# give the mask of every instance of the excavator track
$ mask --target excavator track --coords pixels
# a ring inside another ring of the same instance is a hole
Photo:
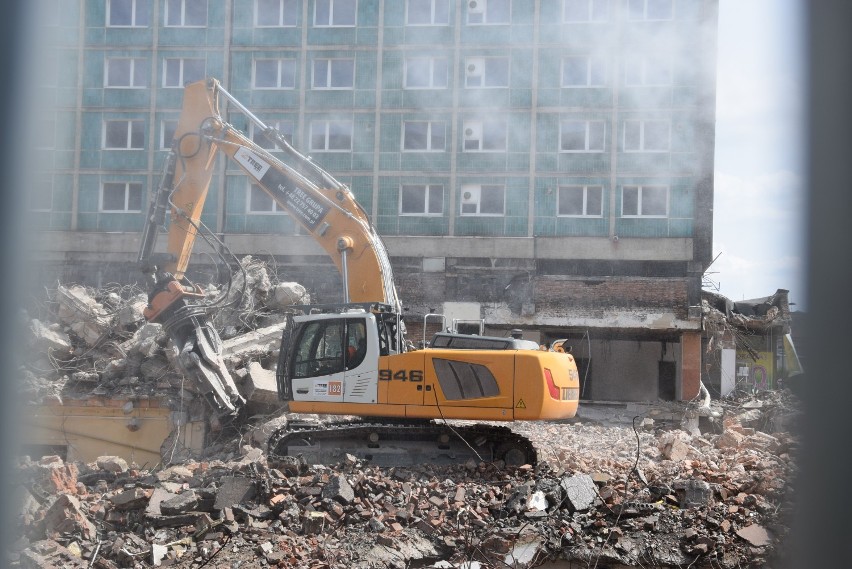
[[[304,422],[294,422],[270,436],[268,448],[271,457],[300,457],[308,464],[338,464],[348,454],[374,466],[412,466],[418,464],[462,464],[470,460],[489,462],[501,460],[510,465],[536,464],[537,456],[535,448],[528,439],[511,431],[508,427],[479,424],[458,426],[432,421],[362,421],[333,423],[328,425]]]

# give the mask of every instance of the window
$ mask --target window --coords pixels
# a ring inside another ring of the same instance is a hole
[[[402,185],[400,195],[400,215],[427,215],[440,216],[443,212],[443,193],[444,189],[443,185],[431,184],[414,184],[412,185]]]
[[[419,57],[417,58],[406,58],[405,61],[404,87],[408,89],[427,89],[446,88],[448,85],[448,62],[446,58],[442,57]]]
[[[407,0],[406,24],[411,26],[418,25],[449,25],[449,0]]]
[[[258,27],[293,27],[298,25],[298,9],[299,5],[298,0],[255,0],[255,25]]]
[[[204,79],[205,75],[205,59],[176,58],[166,58],[164,64],[163,87],[182,87],[186,84]]]
[[[563,0],[563,22],[606,22],[609,18],[609,0]]]
[[[315,0],[314,25],[318,27],[350,26],[355,26],[356,22],[357,3],[356,0]]]
[[[443,121],[405,121],[403,124],[403,150],[410,151],[441,151],[445,150],[446,137],[446,123]]]
[[[104,124],[103,148],[108,149],[140,149],[144,148],[144,122],[141,120],[106,120]]]
[[[286,210],[280,207],[276,201],[265,191],[258,184],[251,184],[248,199],[248,213],[257,214],[285,214]]]
[[[560,124],[560,150],[564,152],[603,152],[605,143],[605,121],[589,121],[563,120]]]
[[[487,185],[465,184],[462,188],[461,215],[493,215],[500,216],[504,214],[504,202],[505,188],[501,185]]]
[[[109,88],[144,88],[149,86],[150,66],[149,61],[144,58],[110,58],[106,60],[105,81],[105,86]]]
[[[464,151],[505,151],[507,148],[507,124],[505,120],[468,120],[464,122]]]
[[[670,85],[672,82],[672,69],[670,60],[644,56],[631,56],[626,58],[625,63],[625,84],[629,86],[656,85]]]
[[[36,179],[34,184],[28,186],[30,190],[27,196],[28,206],[31,211],[51,211],[52,207],[53,189],[52,176],[45,174],[39,174]]]
[[[604,86],[606,82],[607,67],[605,58],[594,56],[571,56],[563,59],[562,64],[562,87],[583,87]]]
[[[299,335],[295,345],[299,346],[293,357],[293,379],[315,377],[340,373],[347,367],[354,367],[357,363],[349,361],[349,366],[344,365],[344,355],[348,358],[348,354],[344,347],[344,340],[366,338],[366,328],[363,320],[342,319],[309,321],[298,329]],[[358,326],[358,330],[350,330],[354,326]]]
[[[311,124],[310,133],[310,149],[324,151],[352,151],[353,125],[352,121],[342,120],[344,121],[316,121]]]
[[[160,149],[171,149],[172,144],[178,124],[178,120],[163,120],[161,123],[161,128]]]
[[[625,122],[624,129],[624,140],[623,144],[625,152],[664,152],[669,150],[670,146],[670,122],[663,120],[633,120]]]
[[[254,61],[254,88],[259,89],[295,89],[296,63],[295,59],[258,59]]]
[[[489,58],[467,58],[465,62],[466,67],[465,80],[465,87],[489,87],[493,88],[508,87],[509,83],[509,57],[491,57]]]
[[[560,186],[558,190],[558,203],[557,208],[558,216],[563,217],[602,217],[602,186]]]
[[[668,187],[664,186],[624,186],[622,198],[622,217],[666,217],[668,214]]]
[[[207,0],[166,0],[165,7],[165,18],[167,27],[203,27],[207,25]]]
[[[355,63],[354,59],[314,59],[312,68],[313,72],[312,89],[352,89],[354,85],[354,67]]]
[[[101,199],[101,212],[142,212],[143,190],[141,183],[119,182],[107,182],[102,184]]]
[[[673,17],[673,4],[672,0],[629,0],[629,20],[671,20]]]
[[[511,20],[511,4],[510,0],[471,0],[468,2],[467,15],[467,24],[508,24]]]
[[[147,27],[150,23],[150,0],[108,0],[107,7],[107,27]]]
[[[262,131],[251,122],[250,129],[250,136],[253,142],[262,148],[269,150],[278,150],[279,148],[273,141],[266,137]],[[283,137],[286,141],[292,145],[293,141],[294,124],[290,121],[277,121],[273,122],[267,122],[266,124],[276,129]]]

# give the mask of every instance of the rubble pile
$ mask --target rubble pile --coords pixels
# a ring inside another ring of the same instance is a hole
[[[297,459],[270,461],[261,448],[236,442],[218,455],[143,471],[115,457],[102,457],[92,464],[66,463],[56,457],[20,461],[20,538],[6,560],[12,567],[302,567],[306,568],[439,567],[534,567],[548,561],[596,566],[657,567],[768,567],[783,553],[796,439],[788,432],[767,432],[743,425],[761,420],[753,410],[772,415],[779,403],[755,407],[752,400],[728,404],[717,433],[695,435],[679,430],[662,430],[643,420],[638,428],[576,422],[514,424],[513,428],[532,439],[541,455],[537,467],[508,468],[499,463],[469,461],[461,466],[376,468],[348,456],[340,464],[308,466]],[[266,426],[257,425],[257,440]]]
[[[169,403],[183,397],[184,407],[192,404],[194,385],[183,381],[175,361],[175,352],[161,326],[145,322],[142,312],[147,303],[147,296],[135,287],[117,287],[94,290],[78,285],[69,286],[59,285],[37,309],[24,315],[31,357],[22,364],[22,380],[18,385],[23,401],[29,403],[60,402],[64,399],[98,397],[134,400],[158,397]],[[249,363],[272,357],[280,342],[284,308],[289,305],[311,302],[307,291],[298,283],[279,281],[266,263],[246,256],[223,291],[211,286],[204,292],[216,308],[213,321],[223,340],[225,363],[238,382],[250,382]]]
[[[297,458],[272,461],[265,451],[266,438],[288,417],[252,424],[251,414],[233,438],[208,445],[200,454],[170,454],[157,466],[143,468],[110,455],[90,463],[66,462],[59,457],[19,458],[11,490],[16,499],[17,540],[4,555],[4,566],[29,568],[264,567],[322,568],[461,567],[468,569],[499,567],[528,568],[552,561],[552,567],[772,567],[783,554],[795,467],[797,404],[792,395],[781,391],[735,400],[714,401],[699,431],[697,418],[686,429],[638,416],[630,426],[579,421],[511,424],[512,429],[530,439],[539,452],[538,464],[514,468],[481,460],[455,466],[372,467],[350,456],[336,465],[306,465]],[[176,367],[175,354],[159,325],[143,322],[146,296],[133,288],[93,290],[78,286],[58,286],[44,306],[25,315],[32,357],[22,365],[24,402],[40,403],[101,397],[131,401],[150,398],[204,408]],[[280,341],[285,306],[310,302],[303,286],[280,281],[265,264],[247,256],[224,291],[206,290],[220,305],[214,321],[223,339],[223,358],[245,397],[254,405],[278,406],[268,369]],[[683,406],[684,415],[695,418],[694,408]]]

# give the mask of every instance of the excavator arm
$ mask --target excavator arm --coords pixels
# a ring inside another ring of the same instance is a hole
[[[349,189],[295,149],[274,129],[267,126],[234,98],[213,78],[185,86],[183,108],[161,182],[152,198],[141,241],[138,263],[148,280],[149,303],[144,315],[149,321],[161,323],[180,352],[180,364],[203,388],[212,406],[224,414],[234,414],[244,402],[221,358],[221,342],[207,315],[211,305],[199,286],[189,282],[185,275],[195,241],[201,230],[201,215],[213,175],[217,153],[222,153],[232,160],[299,223],[331,257],[343,277],[344,302],[374,302],[389,305],[399,313],[400,303],[394,284],[390,261],[383,243]],[[226,121],[219,110],[223,101],[242,113],[284,150],[285,160],[279,160]],[[168,214],[168,242],[165,256],[158,256],[154,251],[160,228],[165,226]]]

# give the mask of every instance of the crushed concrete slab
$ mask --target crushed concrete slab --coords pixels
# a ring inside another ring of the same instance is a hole
[[[574,511],[585,511],[591,508],[594,504],[597,498],[597,489],[593,480],[588,474],[578,474],[568,477],[564,477],[561,481],[561,485],[565,493],[566,499]]]

